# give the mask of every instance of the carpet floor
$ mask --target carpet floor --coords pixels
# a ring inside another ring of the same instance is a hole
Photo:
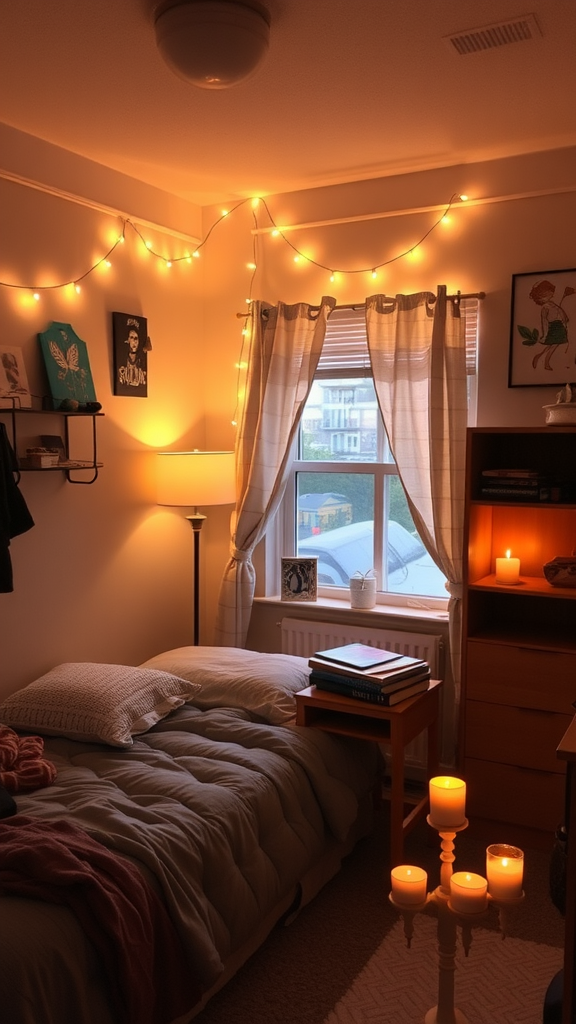
[[[387,814],[380,813],[373,834],[359,843],[338,874],[288,927],[277,925],[264,945],[195,1019],[202,1024],[421,1024],[426,1011],[437,1003],[438,959],[434,920],[418,914],[412,948],[407,950],[399,916],[387,899],[390,887]],[[468,959],[459,946],[455,985],[455,1004],[472,1024],[541,1024],[543,999],[548,983],[561,965],[565,922],[548,895],[550,854],[545,850],[525,850],[525,900],[510,919],[506,941],[501,941],[495,913],[489,913],[487,926],[475,929]],[[423,822],[408,836],[404,860],[427,869],[429,889],[439,884],[440,864],[436,834]],[[485,873],[485,843],[469,838],[465,832],[457,836],[454,869]],[[493,842],[506,842],[505,829],[493,838]]]

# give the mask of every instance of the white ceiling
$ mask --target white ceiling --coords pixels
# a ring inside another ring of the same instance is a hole
[[[263,65],[251,79],[227,91],[202,90],[177,78],[157,52],[150,6],[155,0],[2,0],[0,19],[0,122],[203,205],[226,198],[260,195],[576,145],[576,3],[572,0],[264,0],[272,18],[270,49]],[[535,15],[543,35],[538,38],[459,57],[443,37],[531,13]]]

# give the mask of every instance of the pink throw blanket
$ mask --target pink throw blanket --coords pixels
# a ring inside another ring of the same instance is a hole
[[[52,784],[56,776],[56,767],[49,761],[43,757],[44,743],[42,737],[32,735],[21,737],[8,726],[0,725],[0,783],[11,793],[38,788]]]
[[[108,985],[107,989],[114,1019],[127,1024],[167,1024],[191,1008],[200,997],[199,987],[191,977],[183,948],[162,901],[135,866],[107,849],[77,826],[64,820],[49,821],[17,815],[0,823],[0,895],[19,896],[69,906],[98,953]]]

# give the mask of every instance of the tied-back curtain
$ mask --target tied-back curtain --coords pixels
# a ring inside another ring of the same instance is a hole
[[[439,286],[437,297],[430,293],[396,296],[393,300],[379,294],[366,299],[367,336],[376,393],[393,454],[415,524],[427,549],[448,580],[451,663],[455,689],[455,707],[459,703],[460,683],[461,611],[465,457],[467,417],[466,343],[464,321],[461,317],[457,298],[447,298],[445,286]]]
[[[231,556],[225,570],[220,592],[215,637],[217,645],[242,647],[246,639],[255,588],[255,573],[251,558],[254,548],[263,535],[267,521],[276,511],[285,487],[285,472],[291,443],[311,387],[323,344],[328,316],[335,304],[335,299],[323,297],[319,309],[304,303],[289,305],[281,303],[273,307],[259,301],[252,302],[250,316],[251,338],[245,395],[236,446],[236,474],[237,500],[231,542]]]

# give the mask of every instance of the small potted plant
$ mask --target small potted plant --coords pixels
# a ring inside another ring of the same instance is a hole
[[[558,425],[563,424],[572,424],[576,423],[576,384],[571,384],[567,383],[557,394],[555,404],[547,405],[543,407],[546,412],[546,424]]]
[[[349,580],[351,607],[359,609],[369,609],[374,607],[376,600],[377,578],[372,568],[364,573],[357,570]]]

